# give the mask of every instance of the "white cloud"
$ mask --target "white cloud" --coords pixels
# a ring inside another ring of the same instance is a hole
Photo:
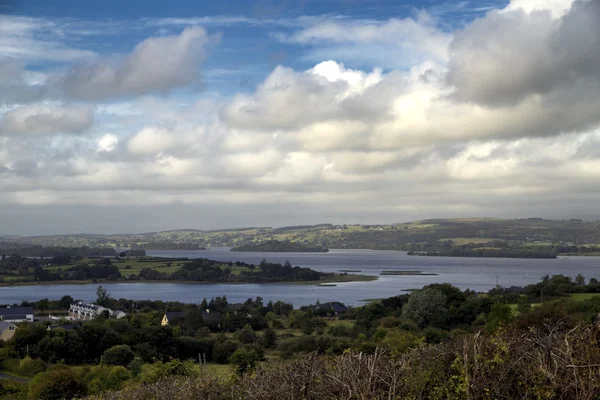
[[[92,125],[94,117],[93,109],[89,107],[71,106],[66,106],[62,107],[58,106],[34,105],[15,108],[5,113],[0,121],[0,136],[30,136],[61,133],[80,133],[85,131]]]
[[[98,142],[97,147],[97,152],[111,152],[115,150],[119,142],[119,140],[117,136],[113,134],[104,134],[106,135],[102,136]]]
[[[93,51],[70,46],[57,33],[59,26],[54,21],[38,18],[4,15],[0,15],[0,59],[5,58],[28,61],[42,61],[65,62],[83,60],[92,58],[97,54]]]
[[[0,198],[0,209],[26,204],[28,210],[67,207],[71,213],[80,205],[115,210],[115,215],[130,216],[133,205],[189,223],[189,215],[198,216],[197,227],[348,221],[385,222],[445,215],[522,215],[561,216],[576,212],[596,214],[600,165],[600,115],[599,52],[589,51],[600,44],[597,2],[544,2],[517,0],[504,10],[494,11],[454,33],[442,33],[425,14],[414,20],[361,21],[325,17],[295,21],[299,29],[282,40],[305,46],[311,56],[320,57],[312,68],[300,70],[287,66],[276,66],[252,91],[230,95],[173,91],[169,97],[161,94],[177,87],[188,89],[198,82],[199,70],[211,38],[201,29],[193,26],[176,35],[149,38],[121,57],[99,56],[86,65],[74,64],[70,73],[58,80],[56,71],[33,73],[27,69],[27,60],[0,64],[0,99],[3,105],[0,123],[0,182],[6,195]],[[170,30],[172,26],[198,23],[196,19],[140,23]],[[65,86],[71,96],[96,106],[58,105]],[[375,52],[382,51],[388,59],[383,65]],[[350,51],[357,53],[351,61],[343,62]],[[236,21],[212,21],[225,26]],[[89,135],[63,135],[88,131]],[[24,104],[42,98],[44,103]],[[139,226],[128,221],[128,230]]]
[[[278,67],[259,86],[253,95],[238,94],[223,110],[222,115],[224,122],[234,127],[248,129],[254,128],[271,130],[300,128],[304,125],[321,120],[335,118],[358,119],[363,115],[379,111],[373,110],[369,104],[354,104],[353,99],[381,80],[381,71],[377,69],[369,73],[347,69],[342,65],[328,60],[303,73],[296,72],[288,68]]]
[[[59,79],[58,86],[63,87],[71,97],[87,100],[98,100],[141,95],[157,91],[163,92],[190,84],[197,80],[200,75],[200,63],[205,55],[206,47],[210,39],[205,30],[197,26],[187,28],[178,35],[155,37],[149,38],[138,44],[130,54],[119,60],[115,61],[100,59],[87,64],[74,67],[67,75]]]
[[[177,144],[169,131],[162,128],[148,127],[141,130],[128,140],[127,147],[129,152],[135,155],[147,155],[161,153],[168,150],[177,145]]]
[[[304,28],[290,35],[279,33],[273,36],[286,43],[293,43],[310,46],[306,58],[312,61],[320,61],[327,57],[342,61],[354,62],[353,64],[366,65],[370,61],[377,60],[379,66],[389,68],[405,68],[427,60],[442,62],[447,59],[447,48],[452,36],[444,32],[436,26],[436,21],[425,12],[421,12],[416,19],[410,18],[401,19],[393,18],[383,21],[331,20],[316,20]]]
[[[529,13],[544,11],[550,11],[554,18],[561,18],[570,8],[575,0],[512,0],[503,11],[511,11],[520,10]]]

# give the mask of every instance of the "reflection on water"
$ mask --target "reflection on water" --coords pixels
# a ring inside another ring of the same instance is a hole
[[[224,284],[128,283],[103,284],[114,298],[145,299],[159,299],[167,301],[199,302],[203,299],[225,295],[233,303],[260,296],[266,301],[282,300],[290,302],[297,306],[326,301],[340,301],[350,305],[360,305],[364,299],[388,297],[399,294],[408,289],[419,288],[430,283],[447,282],[463,289],[469,288],[478,291],[486,291],[494,287],[497,283],[503,286],[521,286],[537,282],[544,275],[564,274],[573,277],[580,273],[588,279],[592,277],[600,278],[600,257],[575,257],[552,259],[518,259],[462,258],[408,256],[404,252],[359,250],[332,250],[328,253],[272,253],[230,252],[225,248],[202,251],[147,251],[148,256],[206,258],[224,261],[239,261],[259,263],[263,258],[273,262],[283,262],[288,259],[292,264],[327,272],[337,272],[344,269],[361,270],[363,274],[379,275],[384,270],[420,271],[437,275],[422,276],[412,275],[396,275],[380,276],[377,281],[344,283],[325,287],[305,285],[251,284],[246,285]],[[62,285],[10,287],[0,288],[0,304],[18,303],[25,300],[31,301],[43,298],[57,299],[66,294],[87,301],[94,301],[97,284],[85,285]]]

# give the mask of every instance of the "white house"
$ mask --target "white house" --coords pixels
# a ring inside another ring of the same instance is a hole
[[[29,307],[7,307],[5,308],[0,308],[0,321],[21,322],[33,322],[34,318],[34,313],[33,308]]]
[[[108,311],[109,315],[112,315],[112,310],[98,305],[93,304],[84,304],[81,302],[75,304],[71,304],[68,314],[71,319],[85,320],[89,320],[93,319],[103,313],[105,310]]]

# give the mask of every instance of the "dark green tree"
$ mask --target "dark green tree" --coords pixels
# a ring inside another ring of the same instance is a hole
[[[69,295],[65,295],[59,300],[59,304],[62,309],[67,309],[71,306],[70,305],[74,303],[74,298]]]
[[[403,315],[413,320],[422,328],[428,326],[443,327],[445,323],[447,315],[447,307],[446,309],[447,298],[440,290],[429,288],[416,291],[412,293],[407,303],[403,308]]]
[[[36,305],[39,310],[43,312],[45,311],[43,310],[48,310],[50,307],[49,299],[45,298],[39,301],[38,301]]]
[[[103,286],[99,286],[96,291],[97,295],[96,304],[105,307],[107,306],[110,299],[110,296],[107,290],[108,289],[103,288]]]
[[[128,345],[118,345],[110,348],[105,351],[102,358],[104,363],[112,365],[120,365],[125,366],[129,364],[134,358],[134,353]]]

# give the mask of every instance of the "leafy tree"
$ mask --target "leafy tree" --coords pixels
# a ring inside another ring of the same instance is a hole
[[[585,283],[585,279],[583,275],[582,274],[578,274],[575,279],[575,281],[578,285],[583,286]]]
[[[124,366],[129,364],[134,358],[134,354],[129,345],[118,345],[110,348],[105,351],[103,355],[103,361],[107,364]]]
[[[37,304],[36,304],[38,309],[43,312],[44,310],[48,310],[50,307],[50,303],[48,299],[46,298],[43,299],[37,302]]]
[[[103,286],[99,286],[96,291],[97,295],[96,304],[105,307],[107,306],[110,299],[110,296],[107,290],[108,289],[103,288]]]
[[[62,297],[61,298],[58,303],[59,303],[59,306],[63,309],[67,309],[71,306],[70,305],[74,303],[74,298],[68,295],[66,295]]]
[[[421,327],[429,326],[442,327],[445,323],[447,313],[446,304],[447,298],[440,290],[429,288],[416,291],[412,293],[407,303],[403,308],[403,315],[413,320]]]

